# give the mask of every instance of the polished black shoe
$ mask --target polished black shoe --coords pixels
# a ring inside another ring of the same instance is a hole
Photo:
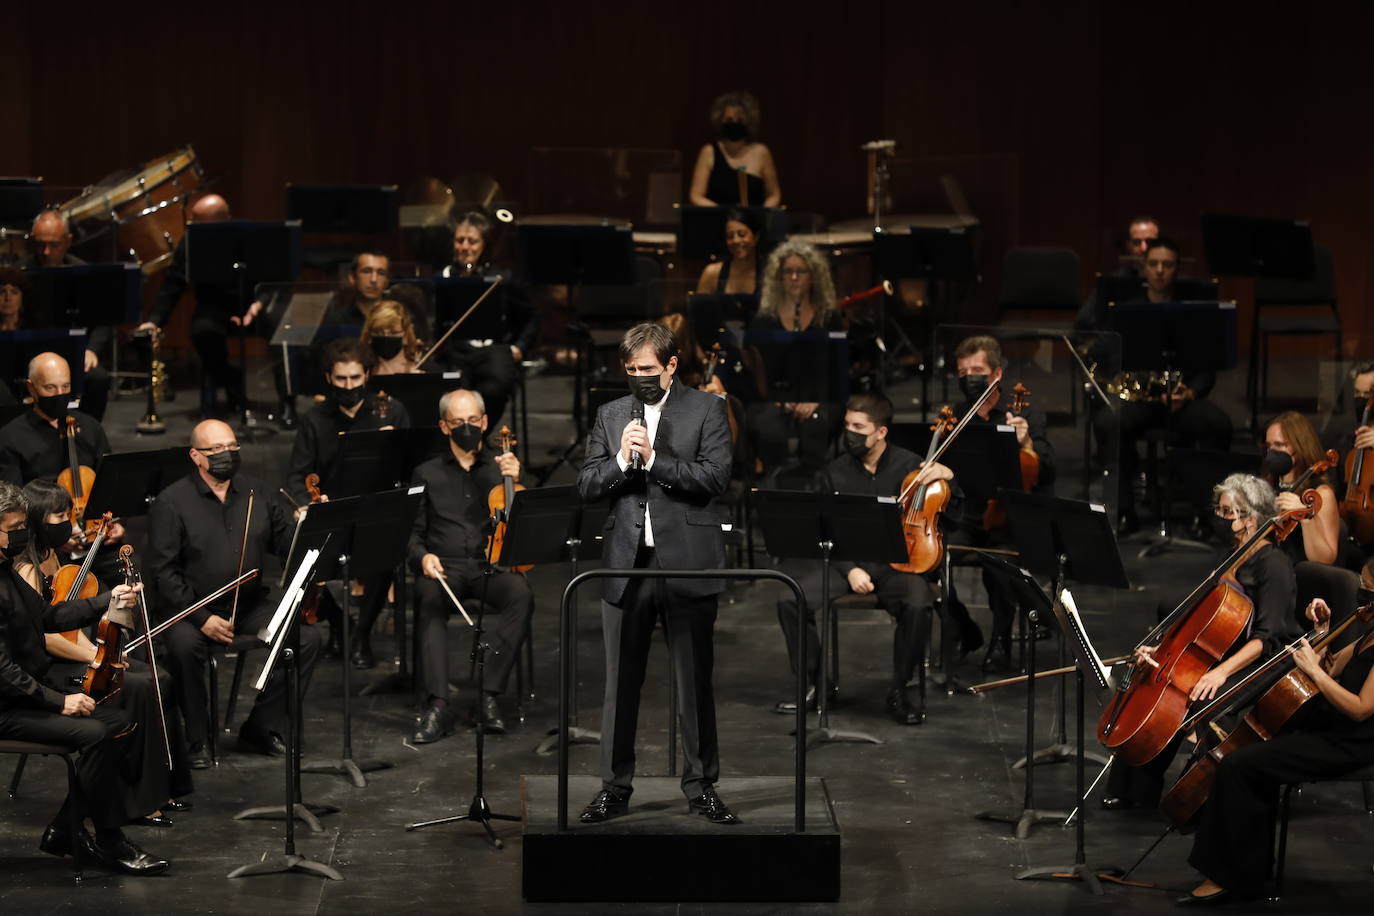
[[[628,812],[628,798],[624,798],[607,789],[603,789],[598,794],[583,810],[579,816],[579,820],[583,823],[598,823],[624,815]]]
[[[482,714],[484,718],[484,729],[487,734],[505,734],[506,729],[496,694],[487,694],[484,700]]]
[[[356,670],[367,670],[375,667],[376,661],[370,646],[370,637],[355,635],[353,641],[354,645],[351,655],[351,663]]]
[[[1104,796],[1101,800],[1101,809],[1109,811],[1127,810],[1135,807],[1135,803],[1129,799],[1115,796]]]
[[[203,743],[197,743],[190,746],[188,753],[189,767],[194,770],[204,770],[210,768],[212,764],[212,760],[206,745]]]
[[[169,863],[150,854],[131,841],[121,833],[118,840],[103,845],[98,839],[94,844],[98,863],[112,870],[132,875],[143,876],[159,874],[169,868]]]
[[[332,659],[341,658],[343,655],[341,636],[341,630],[337,622],[331,621],[329,635],[325,645],[321,650],[321,655],[326,659]]]
[[[264,731],[246,724],[239,730],[238,741],[238,749],[245,752],[283,758],[286,754],[286,748],[283,739],[275,733]]]
[[[1189,894],[1176,898],[1175,905],[1182,907],[1200,907],[1222,905],[1238,899],[1226,889],[1223,889],[1208,895],[1197,895]]]
[[[915,707],[911,704],[904,688],[890,690],[886,698],[886,707],[892,719],[899,724],[906,725],[917,725],[922,723],[924,719],[924,711]]]
[[[436,742],[450,735],[453,729],[451,716],[446,708],[431,706],[422,715],[411,738],[412,744],[424,744]]]
[[[784,715],[795,715],[797,708],[794,698],[776,703],[773,712]],[[809,684],[805,697],[807,711],[815,711],[817,707],[817,690],[815,684]]]
[[[174,826],[173,821],[164,813],[162,814],[148,815],[134,819],[128,822],[130,826],[141,826],[161,828],[170,828]]]
[[[697,814],[717,824],[733,824],[738,823],[738,818],[734,813],[720,798],[712,786],[707,786],[702,794],[688,801],[688,810],[690,814]]]
[[[64,825],[50,824],[40,839],[39,850],[58,857],[70,856],[73,851],[72,836],[68,827]],[[93,838],[84,827],[80,829],[76,844],[82,861],[87,862],[97,862],[98,856]]]
[[[170,799],[163,807],[164,811],[182,812],[192,810],[194,806],[192,802],[184,800],[174,799]]]

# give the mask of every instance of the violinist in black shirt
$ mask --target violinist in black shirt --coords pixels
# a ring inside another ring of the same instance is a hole
[[[193,429],[189,455],[195,471],[165,488],[153,505],[149,517],[148,563],[164,619],[220,588],[238,575],[242,548],[242,570],[261,569],[268,553],[285,559],[293,536],[293,520],[269,487],[238,472],[242,459],[233,429],[221,421],[207,419]],[[235,599],[230,594],[167,629],[165,662],[173,672],[193,768],[208,767],[208,723],[205,668],[215,644],[261,646],[254,636],[266,624],[275,607],[261,576],[239,589],[236,620],[230,624]],[[287,725],[286,678],[278,671],[261,692],[239,733],[240,747],[253,752],[284,755],[283,733]],[[298,671],[304,691],[320,651],[318,628],[301,623]],[[249,493],[255,493],[246,542],[244,532]]]
[[[896,570],[886,563],[837,561],[832,564],[830,601],[845,594],[876,594],[880,603],[895,619],[892,679],[885,703],[894,721],[908,726],[921,723],[925,709],[912,706],[905,688],[923,658],[933,598],[928,577]],[[881,496],[899,496],[905,476],[923,464],[917,455],[886,440],[893,413],[892,403],[880,395],[868,393],[850,397],[845,412],[844,454],[827,465],[823,487],[826,492]],[[806,697],[813,703],[821,662],[814,610],[820,604],[821,570],[809,566],[798,578],[806,595],[806,660],[811,686]],[[797,610],[794,598],[777,602],[778,619],[786,637],[793,671],[797,663]],[[953,479],[951,470],[935,462],[921,472],[919,483]],[[780,713],[795,714],[795,703],[783,701],[774,708]]]
[[[109,442],[98,420],[88,414],[67,408],[72,396],[70,367],[64,357],[46,351],[34,357],[29,363],[26,388],[33,402],[32,408],[0,429],[0,478],[19,486],[38,478],[53,480],[69,465],[69,456],[61,428],[69,415],[78,422],[75,449],[79,463],[95,469],[110,448]]]
[[[445,578],[458,599],[480,599],[500,616],[483,634],[491,646],[484,673],[483,715],[487,732],[505,732],[496,697],[503,692],[529,630],[534,607],[532,590],[522,573],[497,568],[486,574],[487,541],[490,530],[487,497],[493,487],[502,486],[504,475],[519,481],[521,466],[514,453],[491,456],[482,441],[489,424],[480,393],[458,388],[441,398],[439,428],[450,439],[448,452],[418,466],[412,482],[425,487],[410,540],[410,564],[421,575],[415,585],[418,614],[416,638],[420,646],[421,716],[411,742],[418,744],[438,741],[452,732],[454,717],[448,703],[448,647],[446,621],[456,608],[436,580]]]

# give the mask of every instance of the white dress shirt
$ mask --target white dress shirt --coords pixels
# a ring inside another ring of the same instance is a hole
[[[671,393],[671,381],[670,386],[663,397],[655,404],[646,404],[644,421],[647,428],[649,441],[651,448],[654,443],[663,408]],[[644,523],[645,547],[651,547],[655,546],[649,511],[646,500]],[[622,450],[618,448],[616,452],[616,461],[622,472],[626,471],[630,464],[625,459]],[[651,455],[643,468],[646,473],[650,470],[657,456],[657,451],[651,451]]]

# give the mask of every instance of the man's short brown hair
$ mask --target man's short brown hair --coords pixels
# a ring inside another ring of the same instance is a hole
[[[846,411],[866,414],[876,427],[890,427],[894,413],[893,403],[883,395],[873,392],[865,392],[851,396],[846,404]]]
[[[619,355],[622,364],[630,362],[638,351],[647,345],[652,347],[661,366],[666,367],[671,358],[677,355],[677,344],[673,333],[665,326],[657,322],[643,322],[629,329],[623,337],[619,347]]]
[[[994,370],[1003,367],[1004,363],[1003,356],[999,342],[993,337],[985,335],[974,335],[961,341],[955,351],[955,361],[971,357],[981,351],[986,354],[989,368]]]

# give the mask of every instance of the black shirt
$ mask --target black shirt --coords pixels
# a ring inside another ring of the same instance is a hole
[[[826,468],[824,482],[825,491],[845,494],[899,497],[903,481],[908,474],[921,466],[922,459],[915,453],[888,442],[879,458],[875,472],[870,473],[862,460],[845,453],[832,461]],[[858,564],[851,561],[835,561],[833,565],[844,576]]]
[[[56,428],[31,409],[0,429],[0,478],[20,486],[39,478],[53,480],[69,465],[66,445]],[[102,457],[111,451],[108,440],[98,420],[78,410],[68,410],[69,415],[77,420],[76,452],[80,463],[97,470]]]
[[[497,466],[485,450],[479,451],[471,470],[464,470],[450,450],[416,467],[411,484],[425,487],[411,534],[409,552],[412,565],[417,571],[424,554],[432,553],[446,561],[485,558],[489,512],[486,499],[492,487],[502,484],[502,476]]]
[[[1039,472],[1032,492],[1052,495],[1055,476],[1055,452],[1047,436],[1048,421],[1045,412],[1029,404],[1020,415],[1026,419],[1032,446],[1039,460]],[[1007,415],[1011,410],[1013,399],[1005,378],[1002,382],[1004,393],[986,419],[976,415],[969,420],[969,427],[977,425],[988,426],[1007,425]],[[976,494],[966,488],[965,492],[968,497],[962,504],[962,519],[981,530],[983,516],[988,500],[994,494]],[[957,408],[957,416],[962,417],[971,405],[967,403]]]
[[[82,599],[50,605],[16,574],[12,562],[4,562],[0,569],[0,709],[19,707],[61,712],[64,692],[43,682],[54,661],[46,651],[43,634],[81,627],[99,618],[109,603],[110,593],[106,592],[92,599]]]
[[[341,449],[341,437],[343,433],[382,429],[385,425],[403,429],[411,424],[405,406],[396,398],[390,399],[387,418],[382,421],[374,412],[369,388],[369,398],[354,417],[345,415],[331,398],[317,405],[302,417],[289,460],[286,489],[297,503],[308,503],[309,494],[305,486],[305,477],[311,473],[320,474],[322,492],[328,495],[330,477]]]
[[[294,522],[279,500],[272,498],[273,491],[243,473],[231,480],[225,501],[221,502],[197,471],[165,488],[154,503],[149,514],[148,567],[156,587],[161,620],[183,609],[237,578],[249,490],[256,490],[251,523],[242,565],[243,571],[262,569],[268,553],[285,559],[294,533]],[[268,589],[262,575],[240,588],[239,607],[247,609],[266,596]],[[233,603],[232,593],[187,618],[199,628],[212,613],[227,618]]]
[[[1237,579],[1254,606],[1248,629],[1237,641],[1228,656],[1251,639],[1259,639],[1264,643],[1260,656],[1253,664],[1260,664],[1303,634],[1295,613],[1296,597],[1296,579],[1292,564],[1287,556],[1270,544],[1264,544],[1237,572]]]

